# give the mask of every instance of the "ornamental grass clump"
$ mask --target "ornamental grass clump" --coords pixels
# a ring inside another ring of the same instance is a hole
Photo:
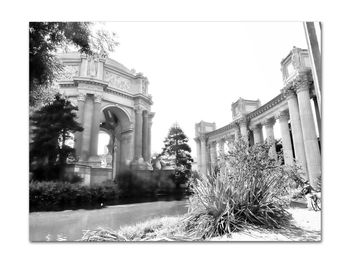
[[[281,228],[289,225],[291,217],[290,213],[286,209],[289,204],[289,191],[295,184],[293,179],[298,171],[296,168],[282,165],[281,153],[275,158],[270,157],[270,151],[271,144],[266,142],[249,147],[246,141],[241,138],[232,145],[228,154],[220,156],[219,167],[218,171],[202,175],[192,186],[193,195],[190,199],[190,211],[186,220],[188,233],[195,233],[205,239],[226,234],[237,231],[242,230],[245,226],[250,225],[268,228]]]

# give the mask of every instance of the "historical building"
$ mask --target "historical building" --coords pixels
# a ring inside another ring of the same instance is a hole
[[[264,140],[262,129],[265,129],[265,134],[268,141],[274,142],[274,125],[278,122],[282,137],[283,151],[285,163],[291,165],[295,159],[302,168],[305,175],[305,179],[308,179],[314,188],[321,177],[321,152],[316,130],[321,131],[321,118],[318,100],[320,93],[316,94],[313,75],[312,64],[311,64],[308,50],[298,48],[294,47],[287,57],[282,60],[281,67],[284,85],[279,94],[268,102],[263,105],[259,101],[240,99],[232,104],[232,115],[233,119],[231,123],[217,130],[215,124],[202,121],[195,125],[198,165],[199,170],[203,173],[207,173],[209,169],[213,168],[216,163],[220,152],[224,152],[225,143],[235,140],[240,135],[251,143],[259,143]],[[271,147],[270,156],[276,156],[276,152],[275,147]],[[314,103],[315,115],[315,119],[312,110],[312,103]]]
[[[59,57],[64,66],[64,71],[58,83],[61,91],[79,108],[78,119],[84,128],[83,132],[75,134],[75,147],[78,160],[74,167],[74,172],[85,178],[87,184],[99,183],[108,179],[115,179],[120,172],[127,170],[139,171],[152,170],[150,162],[151,154],[151,127],[154,114],[151,110],[152,98],[148,91],[148,79],[141,74],[129,69],[112,59],[101,56],[87,56],[77,52],[60,54]],[[101,165],[101,156],[98,156],[98,138],[101,131],[106,132],[110,137],[104,165]]]

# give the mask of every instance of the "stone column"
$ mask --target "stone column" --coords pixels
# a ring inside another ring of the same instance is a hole
[[[201,148],[201,172],[202,174],[206,174],[207,172],[207,160],[206,143],[206,139],[204,135],[200,136]]]
[[[148,146],[147,151],[148,149],[147,153],[148,159],[147,159],[150,163],[151,155],[151,131],[153,122],[152,121],[155,114],[156,113],[151,112],[150,114],[149,112],[148,119]]]
[[[263,139],[262,127],[261,124],[257,124],[252,127],[254,139],[254,144],[261,143],[263,143],[264,140]]]
[[[273,127],[275,123],[275,119],[273,118],[269,118],[271,119],[267,119],[263,124],[265,128],[266,133],[267,141],[272,144],[269,152],[270,156],[271,157],[277,159],[277,156],[275,144],[274,132]]]
[[[81,124],[82,128],[84,124],[84,109],[85,105],[86,95],[82,93],[79,93],[78,98],[78,122]],[[82,142],[83,132],[76,132],[75,135],[75,146],[76,154],[80,160],[82,149]]]
[[[315,111],[315,113],[317,121],[317,125],[318,129],[319,137],[321,139],[322,126],[321,125],[321,116],[320,112],[319,107],[316,96],[313,99]]]
[[[83,128],[84,128],[82,136],[81,160],[83,161],[87,161],[89,157],[90,153],[91,136],[91,132],[93,113],[93,107],[94,109],[93,101],[91,96],[86,96],[86,98],[84,110],[84,119]]]
[[[317,188],[317,184],[321,177],[321,158],[320,151],[317,139],[315,125],[311,107],[308,81],[304,78],[299,82],[297,84],[297,96],[299,104],[299,110],[301,122],[304,141],[306,157],[310,183],[313,188]]]
[[[133,132],[131,131],[129,131],[125,132],[125,131],[121,133],[121,141],[120,145],[121,157],[121,169],[124,170],[129,166],[133,159],[132,153],[133,149],[132,140],[133,136]]]
[[[143,117],[142,124],[142,156],[145,162],[148,162],[148,141],[149,135],[148,137],[149,129],[148,112],[146,111],[144,111],[142,117]]]
[[[289,117],[288,112],[284,111],[279,113],[276,117],[279,121],[282,139],[283,151],[284,160],[285,164],[289,165],[293,165],[293,151],[292,146],[289,129],[288,122]]]
[[[249,137],[248,139],[248,135],[247,120],[244,118],[242,118],[239,122],[240,131],[242,138],[246,141],[248,141]]]
[[[144,161],[142,157],[142,147],[143,143],[142,138],[143,140],[142,132],[143,122],[142,109],[140,108],[136,108],[135,111],[135,161],[137,161],[139,163],[143,163]]]
[[[217,159],[216,146],[216,142],[214,141],[210,143],[210,151],[211,167],[212,171],[214,170],[216,163]]]
[[[295,154],[295,158],[297,162],[301,167],[303,172],[304,172],[304,179],[308,181],[308,176],[306,159],[302,129],[299,112],[299,108],[297,99],[295,93],[291,90],[287,90],[286,93],[291,123],[293,142]]]
[[[198,171],[201,171],[201,145],[200,140],[199,138],[195,138],[196,145],[197,155],[197,165]]]
[[[114,134],[113,153],[113,162],[112,179],[118,179],[117,176],[119,174],[120,170],[122,149],[121,131],[120,127],[119,127],[114,130]]]
[[[90,156],[93,160],[92,161],[98,162],[98,139],[100,124],[100,116],[101,102],[102,98],[101,95],[96,95],[95,93],[94,98],[94,109],[92,119],[91,135]]]

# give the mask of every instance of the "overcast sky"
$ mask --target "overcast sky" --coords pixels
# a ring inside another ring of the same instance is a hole
[[[153,97],[154,104],[151,109],[155,114],[152,129],[152,152],[160,152],[165,138],[171,125],[176,121],[189,138],[193,156],[197,156],[194,138],[194,124],[200,121],[216,122],[217,129],[231,122],[231,103],[235,101],[240,97],[247,99],[260,99],[262,105],[277,95],[283,86],[280,68],[280,61],[289,53],[293,46],[307,48],[303,26],[301,22],[112,22],[103,25],[108,29],[117,33],[117,39],[120,44],[110,56],[130,69],[134,68],[137,72],[142,72],[150,81],[149,92]],[[279,127],[275,126],[276,137],[279,138]]]

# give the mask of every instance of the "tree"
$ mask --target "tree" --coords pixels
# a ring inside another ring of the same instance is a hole
[[[98,53],[106,54],[110,51],[112,52],[118,43],[114,39],[116,33],[111,34],[104,30],[99,30],[93,31],[91,28],[93,24],[86,22],[29,22],[29,66],[30,106],[35,106],[38,99],[36,92],[51,86],[63,68],[56,56],[57,50],[67,50],[71,46],[78,49],[79,52],[90,55]]]
[[[175,181],[177,185],[187,182],[191,174],[192,164],[193,160],[190,154],[191,150],[190,146],[187,144],[188,138],[176,122],[170,129],[168,135],[164,141],[164,147],[162,153],[159,155],[169,159],[173,158],[175,166]]]
[[[66,99],[59,94],[56,94],[54,101],[41,108],[40,110],[35,111],[30,119],[33,128],[32,131],[32,141],[30,149],[30,168],[33,173],[33,179],[44,180],[51,180],[61,178],[63,178],[65,166],[68,158],[75,158],[75,150],[71,147],[67,145],[67,141],[73,139],[72,133],[84,131],[83,129],[75,119],[77,118],[76,112],[78,108],[72,105],[70,101]]]

